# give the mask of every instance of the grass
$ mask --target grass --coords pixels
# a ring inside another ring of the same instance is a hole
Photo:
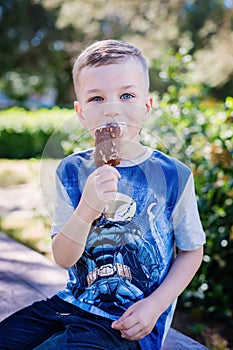
[[[49,236],[49,232],[50,222],[46,217],[40,215],[32,217],[20,217],[14,214],[9,214],[4,217],[0,219],[0,229],[12,238],[17,241],[33,249],[50,258],[51,256],[51,240]]]
[[[22,184],[26,184],[31,183],[37,181],[37,177],[39,173],[40,161],[35,159],[25,160],[14,160],[0,159],[0,187],[5,187],[14,186]]]

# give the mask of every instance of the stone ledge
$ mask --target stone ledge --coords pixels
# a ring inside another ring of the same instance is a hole
[[[3,233],[0,232],[0,315],[0,321],[12,313],[23,307],[43,298],[51,296],[61,289],[65,288],[67,277],[67,271],[57,266],[51,261],[44,257],[40,254],[11,239]],[[171,328],[163,346],[163,350],[208,350],[207,348],[194,340]]]

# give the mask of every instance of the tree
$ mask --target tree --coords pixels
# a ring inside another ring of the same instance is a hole
[[[233,0],[215,0],[207,1],[197,0],[195,1],[184,1],[184,15],[179,22],[180,32],[189,33],[190,39],[193,44],[191,51],[196,59],[196,71],[198,80],[210,89],[212,94],[223,99],[228,96],[230,91],[233,91],[233,33],[232,29],[233,25]]]
[[[63,48],[63,43],[62,39],[67,35],[67,30],[63,30],[61,35],[60,31],[56,27],[56,20],[59,8],[49,11],[42,6],[39,1],[34,1],[26,0],[22,1],[18,0],[9,0],[0,2],[0,29],[1,33],[0,54],[0,75],[1,79],[0,84],[0,88],[4,89],[11,97],[23,101],[32,93],[42,93],[45,88],[55,87],[59,87],[59,94],[61,95],[66,85],[62,83],[67,81],[66,71],[70,69],[69,61],[67,62],[67,54]]]
[[[160,80],[159,76],[160,70],[165,71],[170,64],[169,52],[176,54],[180,49],[190,53],[196,58],[196,78],[209,89],[209,94],[215,94],[223,99],[229,92],[228,88],[233,87],[233,65],[232,0],[215,0],[211,1],[191,0],[167,0],[163,1],[155,0],[129,0],[126,5],[125,0],[120,0],[116,2],[109,0],[88,0],[84,1],[70,0],[10,0],[6,1],[0,0],[0,29],[1,33],[0,52],[0,87],[13,97],[23,101],[31,93],[42,93],[46,88],[55,87],[58,93],[57,102],[62,103],[70,102],[75,98],[72,87],[71,74],[73,59],[86,46],[96,40],[110,38],[120,39],[134,43],[142,49],[151,67],[152,88],[162,93],[166,87]]]

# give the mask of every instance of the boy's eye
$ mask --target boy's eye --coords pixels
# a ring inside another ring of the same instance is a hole
[[[88,99],[88,102],[95,101],[101,101],[104,99],[100,96],[96,96],[94,97],[90,97],[92,98]]]
[[[122,94],[120,98],[124,100],[130,99],[134,97],[132,94],[128,93],[123,93],[125,94]]]

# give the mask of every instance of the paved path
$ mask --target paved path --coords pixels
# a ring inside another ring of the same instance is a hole
[[[25,184],[23,185],[12,186],[6,187],[0,187],[0,217],[13,212],[20,211],[31,211],[36,210],[39,212],[43,212],[43,207],[40,195],[39,187],[34,184]]]

